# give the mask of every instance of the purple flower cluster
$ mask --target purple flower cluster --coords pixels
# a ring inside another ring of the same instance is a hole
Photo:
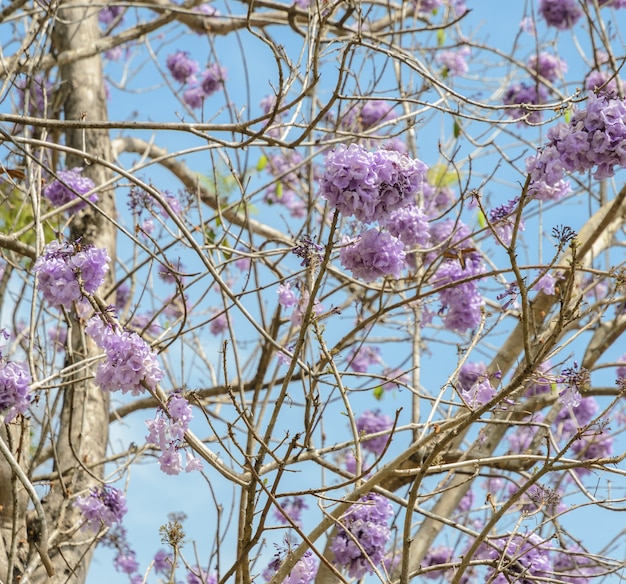
[[[469,46],[462,46],[460,49],[443,51],[437,55],[436,60],[444,68],[443,76],[452,75],[458,76],[463,75],[468,72],[469,68],[467,62],[467,58],[471,55],[471,50]]]
[[[80,200],[79,195],[83,196],[95,188],[95,184],[90,178],[82,176],[82,168],[77,167],[69,170],[62,170],[57,172],[57,177],[48,185],[43,190],[44,195],[54,206],[60,206],[78,199],[80,202],[74,205],[73,209],[77,211],[83,209],[87,204],[85,200]],[[86,198],[93,203],[98,201],[98,195],[94,193]]]
[[[387,220],[392,212],[413,202],[425,181],[427,168],[421,161],[412,159],[393,150],[381,150],[371,153],[357,143],[349,146],[340,145],[326,156],[323,176],[320,180],[321,196],[327,200],[331,206],[347,216],[353,216],[365,223]]]
[[[557,56],[545,52],[541,52],[532,56],[529,60],[529,68],[535,72],[539,76],[551,82],[555,81],[567,71],[567,63]]]
[[[82,496],[77,498],[74,504],[82,513],[86,521],[85,528],[90,530],[97,531],[103,526],[110,527],[115,523],[120,523],[127,510],[124,493],[117,488],[106,486],[101,487],[93,487],[88,495]]]
[[[308,584],[314,581],[318,568],[318,563],[315,558],[315,556],[311,550],[307,550],[299,561],[294,566],[289,574],[282,582],[282,584]],[[273,559],[268,566],[263,572],[263,577],[267,583],[271,580],[280,567],[287,553],[285,549],[279,548]]]
[[[531,177],[529,193],[542,200],[556,200],[568,191],[569,185],[563,181],[565,173],[577,172],[581,173],[594,169],[593,177],[599,180],[615,176],[615,166],[626,167],[626,103],[623,99],[604,94],[597,95],[589,93],[587,107],[574,113],[569,123],[560,123],[550,129],[547,134],[549,142],[538,154],[527,159],[526,164]]]
[[[573,27],[583,14],[581,9],[577,0],[540,0],[538,12],[545,20],[547,24],[560,30],[565,30]]]
[[[474,363],[470,362],[465,362],[461,367],[457,379],[460,390],[466,392],[470,390],[479,380],[483,378],[487,368],[483,362]]]
[[[350,351],[346,359],[351,369],[358,373],[366,373],[370,365],[375,365],[381,361],[379,348],[366,345],[362,345]]]
[[[98,14],[98,19],[100,23],[105,25],[109,25],[123,12],[123,7],[119,6],[108,6],[101,9]]]
[[[572,584],[588,584],[604,571],[592,558],[588,552],[586,552],[576,544],[572,545],[568,545],[567,548],[559,551],[554,560],[554,575],[558,581],[566,582]]]
[[[393,515],[393,509],[388,500],[381,495],[374,493],[368,493],[352,506],[342,518],[341,524],[331,544],[330,548],[334,555],[336,564],[347,569],[349,576],[355,578],[362,578],[365,574],[373,572],[373,567],[379,565],[384,558],[386,545],[390,537],[388,521]]]
[[[390,121],[396,118],[397,116],[393,110],[393,107],[388,102],[381,100],[367,100],[361,108],[359,120],[360,118],[361,127],[366,130],[384,122]]]
[[[366,282],[371,282],[380,277],[391,276],[398,279],[405,264],[406,256],[402,242],[388,232],[373,228],[364,232],[356,242],[345,241],[340,250],[340,259],[343,266],[351,271],[354,277],[362,279]]]
[[[516,219],[515,215],[517,210],[517,203],[520,201],[516,198],[511,200],[507,203],[499,206],[489,211],[489,221],[495,232],[505,245],[510,245],[511,242]],[[518,230],[523,231],[525,227],[521,219],[518,223]]]
[[[291,525],[286,516],[287,516],[294,522],[298,524],[300,523],[302,510],[309,508],[302,496],[294,496],[292,497],[287,497],[283,499],[280,506],[283,511],[275,510],[274,515],[279,522],[285,525]]]
[[[479,377],[475,383],[471,386],[469,390],[461,390],[461,395],[465,403],[471,408],[479,407],[488,402],[496,395],[497,391],[492,385],[488,376],[484,375]]]
[[[174,79],[183,84],[189,86],[183,93],[183,100],[190,108],[195,109],[201,108],[205,98],[209,97],[218,91],[222,86],[227,77],[227,70],[216,63],[209,65],[200,75],[199,82],[196,76],[200,68],[199,63],[190,57],[189,53],[185,51],[178,51],[167,56],[166,62],[166,66]]]
[[[26,366],[20,363],[0,361],[0,412],[5,413],[4,423],[7,424],[14,420],[18,413],[23,414],[27,411],[30,404],[30,394],[31,376]]]
[[[430,240],[429,227],[428,218],[422,209],[412,204],[391,213],[390,217],[383,224],[392,235],[400,240],[405,247],[410,248],[418,246],[422,248],[428,247]]]
[[[21,79],[15,84],[18,91],[19,101],[18,106],[20,111],[32,116],[37,116],[46,117],[46,107],[50,109],[53,85],[42,77],[38,76],[25,79]]]
[[[388,416],[382,413],[378,410],[375,411],[367,410],[356,420],[356,426],[358,431],[361,436],[366,436],[372,434],[390,430],[393,425],[393,420]],[[377,437],[362,439],[362,445],[364,449],[377,455],[380,455],[386,447],[390,439],[389,435],[385,434]]]
[[[163,411],[158,411],[155,419],[145,421],[148,431],[146,442],[159,446],[161,453],[159,459],[161,471],[172,476],[180,473],[183,468],[181,452],[181,448],[192,417],[192,409],[189,403],[179,392],[175,392],[169,398],[167,404],[167,417]],[[202,470],[202,462],[187,451],[186,458],[185,472],[190,472],[197,470]]]
[[[159,365],[156,354],[139,335],[133,332],[122,331],[117,327],[104,323],[97,314],[89,320],[85,332],[94,339],[97,345],[105,351],[106,358],[104,362],[99,364],[95,377],[96,382],[102,390],[111,392],[120,390],[124,393],[131,392],[134,396],[144,392],[146,386],[153,390],[164,375]]]
[[[536,534],[523,535],[519,534],[490,539],[489,545],[481,546],[480,557],[497,562],[499,573],[496,573],[494,568],[490,569],[486,581],[498,584],[504,584],[511,581],[516,581],[520,573],[524,573],[524,581],[532,582],[535,577],[549,578],[552,572],[552,565],[550,554],[552,548]]]
[[[196,565],[194,568],[188,570],[187,575],[187,584],[217,584],[217,577],[215,573],[210,573],[207,571]]]
[[[539,105],[545,103],[548,97],[547,91],[545,87],[536,83],[529,84],[525,83],[516,83],[507,88],[504,94],[503,101],[505,105],[514,105],[519,107],[510,108],[505,111],[510,118],[519,119],[519,123],[537,124],[541,122],[542,118],[542,113],[539,109],[528,107],[530,105]]]
[[[105,249],[68,243],[53,241],[44,248],[43,253],[34,264],[33,271],[38,274],[37,286],[47,301],[54,306],[62,306],[69,308],[74,301],[80,300],[83,296],[83,291],[92,295],[104,281],[110,259]]]
[[[306,215],[306,205],[302,198],[297,194],[301,189],[301,181],[297,170],[302,164],[303,157],[296,149],[278,154],[273,154],[268,157],[266,167],[272,176],[276,177],[276,180],[267,188],[264,199],[268,204],[281,204],[287,209],[292,217],[301,218]]]
[[[191,83],[196,82],[195,75],[199,70],[199,63],[190,57],[189,53],[185,51],[178,51],[167,56],[166,65],[170,73],[175,80],[181,83]]]
[[[426,555],[422,564],[422,568],[429,568],[451,562],[455,552],[449,547],[440,545],[433,548]],[[428,570],[423,574],[425,578],[436,580],[441,578],[445,574],[445,570]]]

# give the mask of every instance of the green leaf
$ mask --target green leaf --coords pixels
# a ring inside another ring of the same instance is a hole
[[[461,127],[457,120],[455,118],[453,126],[453,134],[455,138],[458,138],[460,136],[461,132]]]
[[[569,123],[571,119],[571,111],[570,109],[566,109],[563,115],[565,123]]]
[[[437,32],[437,41],[439,46],[441,46],[445,44],[446,35],[444,29],[440,28]]]
[[[256,167],[257,170],[260,171],[264,170],[266,167],[268,162],[268,158],[264,155],[261,155],[257,164]]]
[[[478,212],[478,221],[479,225],[481,228],[485,228],[487,223],[486,222],[486,218],[482,210],[479,209]]]
[[[383,387],[379,385],[380,386],[375,387],[373,391],[374,396],[377,400],[381,400],[382,399],[384,395],[384,391]]]
[[[429,183],[436,187],[446,187],[458,182],[459,174],[457,171],[450,171],[448,165],[436,164],[429,168],[427,176]]]

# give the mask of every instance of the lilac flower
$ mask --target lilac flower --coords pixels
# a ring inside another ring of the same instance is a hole
[[[503,536],[499,538],[491,538],[488,545],[481,546],[481,556],[497,562],[498,569],[502,570],[504,578],[500,581],[508,582],[506,575],[510,574],[511,578],[516,578],[522,572],[525,580],[532,581],[533,577],[541,577],[546,578],[551,575],[551,567],[550,552],[552,548],[536,534],[532,533],[528,535],[516,534],[509,536]],[[495,575],[495,568],[490,568],[486,581],[497,581],[492,579]]]
[[[217,576],[213,573],[210,574],[205,570],[196,565],[194,568],[190,569],[187,573],[187,584],[217,584]]]
[[[468,490],[463,497],[459,503],[457,508],[460,513],[466,513],[471,510],[474,502],[474,494],[472,490]]]
[[[153,568],[155,573],[158,574],[166,575],[170,573],[172,569],[172,564],[173,560],[172,556],[162,549],[157,551],[154,557],[154,561]]]
[[[294,566],[289,574],[282,582],[282,584],[309,584],[314,581],[318,568],[318,564],[312,551],[308,549]],[[268,566],[263,572],[263,577],[268,583],[277,572],[288,552],[283,548],[279,548],[273,559]]]
[[[346,359],[351,369],[358,373],[364,373],[368,370],[369,366],[380,362],[380,351],[378,347],[372,347],[368,345],[362,345],[351,350]]]
[[[468,72],[469,68],[466,59],[471,55],[471,49],[467,46],[463,46],[457,50],[449,50],[443,51],[437,55],[436,60],[444,68],[443,75],[445,77],[449,74],[457,76],[463,75]]]
[[[509,87],[505,92],[503,99],[504,105],[517,105],[518,107],[507,109],[506,114],[512,118],[519,118],[519,123],[535,124],[541,122],[542,118],[542,114],[541,110],[528,108],[529,105],[539,105],[545,103],[548,97],[547,92],[544,86],[537,86],[536,84],[528,85],[524,83],[516,83]]]
[[[572,446],[572,450],[577,458],[584,461],[607,458],[611,457],[613,452],[613,437],[600,432],[600,434],[593,433],[593,434],[584,433],[581,437],[573,442]],[[592,473],[589,469],[583,467],[578,467],[574,471],[581,476]]]
[[[481,273],[484,269],[480,254],[471,252],[463,260],[466,266],[462,266],[458,260],[454,259],[443,262],[436,272],[433,283],[437,287],[447,286],[438,293],[442,306],[441,313],[445,313],[444,320],[444,325],[447,329],[462,332],[476,328],[480,324],[482,308],[484,301],[474,280],[457,284],[459,280]]]
[[[552,390],[552,385],[555,379],[554,375],[548,375],[552,368],[550,361],[548,360],[540,365],[532,378],[528,382],[524,395],[528,397],[550,393]]]
[[[86,521],[84,528],[95,531],[99,530],[101,526],[111,527],[115,523],[120,523],[127,510],[124,493],[120,490],[106,485],[99,487],[93,487],[88,495],[77,497],[74,504],[82,513]]]
[[[561,30],[565,30],[573,27],[583,14],[576,0],[540,0],[538,12],[545,20],[547,24]]]
[[[510,245],[512,240],[513,232],[517,219],[516,215],[517,211],[517,203],[520,201],[516,198],[511,200],[507,203],[499,206],[489,211],[489,221],[495,232],[505,245]],[[520,219],[517,223],[518,231],[523,231],[525,228],[523,220]]]
[[[382,413],[378,410],[366,410],[356,421],[356,426],[358,431],[361,436],[382,432],[391,429],[393,425],[393,420],[388,416]],[[363,439],[361,443],[364,449],[379,456],[386,447],[390,439],[389,433],[378,437]]]
[[[588,584],[594,580],[603,570],[590,556],[590,555],[576,544],[572,544],[563,549],[555,550],[555,556],[553,565],[554,571],[554,576],[560,581],[572,584]]]
[[[626,167],[626,104],[623,99],[612,97],[606,94],[597,95],[589,93],[587,107],[574,113],[568,124],[560,123],[550,129],[547,134],[549,142],[537,155],[527,159],[527,168],[531,178],[529,193],[545,200],[549,198],[555,200],[560,191],[565,172],[585,172],[595,169],[593,177],[599,180],[615,176],[615,166]],[[550,196],[549,188],[558,191]]]
[[[416,6],[416,11],[421,13],[432,12],[437,9],[443,4],[443,0],[413,0],[413,4]]]
[[[101,9],[98,14],[98,19],[100,23],[105,25],[109,25],[123,12],[123,7],[119,6],[108,6]]]
[[[153,390],[164,375],[158,363],[156,353],[147,345],[145,341],[134,332],[122,331],[109,325],[105,325],[97,314],[89,321],[85,330],[87,334],[93,338],[98,346],[105,351],[106,358],[105,362],[99,364],[95,377],[95,381],[103,391],[116,391],[121,389],[123,393],[131,392],[135,396],[145,391],[144,384]]]
[[[374,493],[369,493],[356,502],[341,519],[341,526],[337,528],[336,535],[331,543],[330,548],[334,555],[336,564],[347,569],[350,577],[357,578],[362,578],[365,574],[373,572],[373,566],[378,566],[385,557],[385,548],[390,536],[390,531],[387,523],[389,518],[393,516],[393,509],[388,500],[381,495]]]
[[[183,470],[181,453],[174,447],[162,451],[162,453],[159,458],[160,470],[166,474],[171,475],[177,475]]]
[[[534,290],[540,291],[547,295],[554,295],[556,291],[555,284],[556,286],[556,279],[551,273],[547,272],[541,276],[533,287]]]
[[[186,462],[185,467],[185,472],[188,473],[196,471],[203,471],[203,463],[201,459],[193,456],[193,454],[188,451],[185,451]]]
[[[603,71],[594,70],[587,75],[584,82],[585,89],[591,92],[597,93],[601,91],[605,93],[616,94],[623,91],[624,87],[622,80],[618,77]]]
[[[125,551],[120,551],[117,555],[114,560],[114,565],[116,570],[130,575],[136,572],[139,568],[139,564],[136,559],[136,555],[134,551],[130,550]]]
[[[25,414],[29,407],[31,399],[30,393],[31,377],[29,372],[25,364],[13,362],[7,362],[3,360],[0,363],[0,412],[5,413],[4,423],[8,424],[14,420],[18,413]]]
[[[290,318],[291,322],[294,326],[301,326],[303,317],[306,313],[309,302],[309,291],[303,291],[299,302],[294,308]],[[324,306],[320,303],[318,299],[315,299],[313,306],[313,315],[320,315],[324,310]]]
[[[178,51],[166,57],[166,65],[170,73],[175,80],[181,83],[193,83],[195,80],[195,75],[199,70],[199,66],[198,62],[190,58],[189,53],[185,51]]]
[[[298,299],[295,293],[291,288],[291,285],[288,281],[287,283],[279,285],[277,292],[279,297],[278,299],[278,303],[285,308],[289,308],[297,305]]]
[[[468,391],[477,383],[479,379],[483,378],[487,368],[483,362],[474,363],[470,362],[465,362],[461,367],[457,378],[459,386],[462,391]]]
[[[86,293],[93,294],[104,281],[110,259],[106,250],[90,246],[82,246],[54,241],[45,247],[41,256],[36,261],[32,271],[38,274],[37,288],[42,292],[45,299],[53,306],[62,306],[69,308],[73,302],[80,300],[83,295],[81,290],[80,281]]]
[[[196,86],[188,89],[183,92],[183,101],[192,109],[200,109],[203,104],[205,95],[204,91],[201,86]]]
[[[387,232],[382,232],[375,229],[370,229],[362,234],[359,240],[355,243],[344,242],[345,244],[340,250],[340,258],[342,266],[351,271],[355,278],[359,278],[370,283],[380,277],[391,276],[398,279],[405,264],[405,257],[404,246],[400,240]]]
[[[567,71],[567,63],[557,56],[545,52],[541,52],[532,56],[529,60],[529,68],[534,71],[540,76],[549,81],[554,82]]]
[[[78,195],[85,195],[95,188],[95,184],[90,178],[82,176],[82,168],[77,167],[69,170],[62,170],[57,172],[57,177],[48,185],[43,190],[44,195],[54,206],[61,206],[75,200],[81,201],[74,206],[73,210],[78,211],[84,208],[87,204],[84,200],[80,200]],[[98,202],[98,195],[94,193],[86,198],[93,203]]]
[[[202,74],[201,85],[205,97],[208,97],[217,92],[222,87],[227,76],[227,72],[225,68],[215,63],[208,67]]]
[[[430,241],[429,226],[428,219],[422,209],[412,204],[410,204],[391,213],[389,217],[383,224],[391,234],[396,237],[408,248],[419,246],[423,248],[428,247]]]
[[[470,389],[466,391],[462,389],[461,394],[465,403],[471,408],[479,407],[488,402],[496,395],[497,391],[492,385],[488,377],[484,376],[479,378]]]
[[[580,389],[586,390],[588,388],[590,381],[589,371],[581,366],[580,369],[575,361],[573,367],[563,369],[561,378],[559,381],[565,384],[565,388],[559,393],[559,400],[567,407],[575,408],[580,404],[581,398]]]
[[[366,130],[381,123],[395,119],[397,116],[393,110],[393,107],[388,102],[381,100],[368,100],[362,107],[360,113],[360,120],[362,128]]]
[[[216,336],[221,334],[228,330],[228,320],[227,316],[225,312],[222,312],[215,315],[210,322],[209,329],[212,334]]]
[[[285,516],[286,515],[294,522],[298,524],[300,523],[302,510],[308,508],[308,506],[303,497],[298,496],[282,498],[280,505],[282,512],[276,509],[273,514],[279,522],[285,525],[290,525],[290,523]]]
[[[47,117],[46,106],[49,110],[51,100],[53,85],[41,76],[36,76],[25,79],[21,79],[15,84],[18,91],[19,99],[18,106],[19,110],[32,116],[40,116]]]
[[[341,145],[326,156],[323,175],[320,180],[321,196],[327,200],[331,206],[347,216],[353,216],[366,223],[386,220],[392,212],[411,203],[425,181],[427,167],[420,161],[391,150],[379,150],[371,154],[358,144],[353,144],[348,147]]]
[[[421,567],[427,568],[451,562],[454,554],[453,550],[451,548],[444,546],[436,546],[429,551],[425,557]],[[423,573],[425,578],[432,579],[440,579],[445,574],[446,570],[429,570]]]
[[[386,368],[382,373],[382,374],[386,380],[381,385],[383,390],[388,391],[393,389],[397,389],[401,387],[410,383],[409,377],[400,369],[392,369]]]
[[[566,405],[562,407],[554,422],[555,434],[563,441],[570,440],[573,436],[577,434],[579,428],[583,427],[590,423],[595,416],[598,410],[598,405],[594,397],[592,397],[580,398],[578,405],[570,407]]]
[[[309,266],[313,262],[315,265],[322,261],[322,257],[321,252],[325,249],[322,245],[315,243],[309,236],[302,236],[300,239],[298,244],[292,248],[292,253],[302,259],[300,266]]]

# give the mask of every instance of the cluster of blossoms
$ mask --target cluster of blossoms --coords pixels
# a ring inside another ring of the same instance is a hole
[[[516,581],[520,573],[524,575],[524,581],[533,581],[533,578],[549,578],[552,573],[552,563],[550,554],[553,548],[536,534],[532,533],[527,535],[517,534],[490,539],[489,544],[482,544],[478,555],[482,558],[494,561],[498,568],[490,568],[486,581],[498,584],[505,584],[511,581]]]
[[[293,308],[291,315],[291,321],[293,325],[298,326],[302,324],[302,320],[306,312],[310,297],[308,291],[302,291],[300,297],[297,296],[294,288],[292,288],[291,283],[288,282],[279,286],[277,292],[279,297],[278,301],[280,305],[286,308]],[[316,298],[313,305],[313,315],[319,315],[324,311],[324,307]]]
[[[332,207],[348,217],[352,216],[365,224],[378,223],[380,227],[367,229],[356,240],[345,237],[339,252],[342,265],[353,273],[355,277],[370,283],[380,277],[391,276],[398,278],[406,266],[407,248],[416,245],[426,245],[429,240],[427,216],[414,203],[417,194],[422,191],[426,182],[427,168],[425,164],[394,150],[379,150],[371,153],[359,144],[353,144],[348,147],[341,145],[327,155],[323,175],[320,180],[321,196],[327,200]]]
[[[47,117],[46,112],[46,108],[50,109],[50,104],[52,96],[53,85],[41,76],[36,76],[18,80],[16,84],[19,100],[18,107],[20,112],[33,116]]]
[[[510,245],[516,220],[515,216],[517,209],[518,198],[514,198],[507,203],[490,210],[489,215],[489,221],[495,232],[505,245]],[[518,231],[523,231],[525,227],[523,220],[520,219],[518,223]]]
[[[78,195],[85,196],[87,193],[95,188],[95,184],[90,178],[82,176],[82,168],[77,167],[69,170],[62,170],[57,172],[55,180],[45,187],[43,191],[44,196],[55,206],[60,206],[75,200],[81,201],[72,208],[78,211],[86,206],[86,200],[81,200]],[[98,195],[94,193],[86,198],[93,203],[98,201]]]
[[[467,59],[471,54],[471,50],[469,46],[462,46],[460,49],[443,51],[437,54],[436,60],[443,68],[443,74],[444,78],[449,75],[460,76],[466,74],[469,69]]]
[[[455,552],[451,548],[441,545],[433,548],[426,555],[422,564],[421,565],[423,569],[442,565],[451,562]],[[424,574],[423,574],[425,578],[436,580],[441,578],[447,571],[442,569],[430,570],[426,570]]]
[[[318,563],[315,556],[311,550],[307,550],[299,561],[294,566],[288,575],[282,582],[282,584],[308,584],[314,581],[318,568]],[[274,558],[263,572],[263,577],[267,583],[273,578],[288,554],[289,543],[287,540],[286,547],[277,546],[277,551]]]
[[[303,218],[306,214],[306,206],[303,200],[296,194],[299,190],[300,180],[297,169],[300,167],[303,159],[301,154],[296,149],[279,154],[273,154],[268,157],[266,167],[272,176],[276,178],[266,190],[265,197],[265,201],[269,204],[281,204],[287,209],[292,217],[299,218]]]
[[[281,501],[280,506],[281,510],[276,509],[274,514],[277,520],[284,525],[289,525],[291,521],[288,521],[287,516],[292,521],[298,524],[300,524],[302,510],[309,508],[303,497],[299,496],[294,496],[292,497],[288,497]]]
[[[147,387],[153,390],[164,375],[159,365],[156,353],[152,350],[142,338],[134,332],[124,331],[118,327],[104,322],[97,314],[90,319],[85,330],[88,335],[92,337],[98,346],[105,351],[106,358],[104,362],[99,364],[95,377],[96,382],[102,390],[112,392],[120,390],[124,393],[130,392],[134,395],[138,395],[144,392]]]
[[[569,123],[560,123],[548,130],[548,143],[538,154],[527,159],[526,166],[531,178],[529,193],[541,200],[557,200],[569,191],[569,183],[563,180],[566,173],[582,173],[594,169],[594,178],[600,180],[614,176],[616,167],[626,167],[626,103],[623,99],[606,94],[596,95],[590,92],[586,108],[574,112]]]
[[[371,365],[379,364],[381,362],[380,351],[379,347],[373,347],[369,345],[361,345],[351,350],[346,359],[351,369],[358,373],[365,373]]]
[[[566,30],[572,28],[583,15],[583,11],[580,7],[578,0],[541,0],[539,6],[539,13],[545,20],[547,24],[560,30]],[[613,8],[626,8],[626,0],[598,0],[599,7],[607,6]],[[595,0],[587,0],[590,4]]]
[[[53,241],[45,247],[42,254],[36,261],[33,269],[38,275],[37,285],[44,297],[51,305],[69,308],[73,302],[78,301],[83,297],[83,293],[93,294],[104,281],[110,259],[105,249],[98,248],[91,246]]]
[[[385,548],[390,536],[388,521],[393,515],[393,509],[388,500],[381,495],[374,493],[368,493],[352,506],[346,514],[342,517],[341,524],[330,546],[335,558],[335,562],[347,570],[350,577],[355,578],[362,578],[365,574],[374,572],[373,568],[381,563],[385,556]]]
[[[190,404],[179,392],[175,392],[169,398],[167,404],[167,416],[163,411],[158,411],[154,419],[145,422],[148,429],[147,442],[158,446],[162,452],[159,458],[161,471],[170,475],[178,475],[183,468],[181,450],[189,424],[193,416]],[[185,471],[190,472],[196,470],[202,470],[202,462],[186,451],[186,458]]]
[[[24,414],[28,409],[31,399],[30,394],[31,376],[25,364],[13,362],[7,362],[3,360],[0,363],[0,412],[5,413],[4,423],[8,425],[18,414]]]
[[[200,69],[199,63],[191,58],[188,52],[182,51],[177,51],[166,58],[166,66],[174,79],[188,87],[183,93],[183,100],[187,105],[193,109],[198,109],[202,107],[204,99],[214,94],[222,87],[227,76],[227,72],[225,68],[216,63],[210,65],[200,73],[199,80],[196,76]]]
[[[431,229],[431,235],[435,243],[447,242],[448,248],[444,255],[444,260],[437,269],[432,280],[433,285],[442,289],[439,293],[441,308],[439,312],[443,315],[443,323],[446,329],[461,332],[474,329],[479,325],[484,302],[477,285],[476,277],[485,271],[483,259],[480,253],[474,247],[467,247],[471,230],[459,221],[447,220],[434,225]],[[434,259],[436,254],[427,254],[427,259]]]
[[[567,63],[555,55],[543,51],[530,57],[529,63],[529,68],[536,73],[536,75],[551,82],[555,81],[567,71]]]
[[[360,435],[365,436],[390,430],[393,425],[393,420],[388,416],[378,411],[366,410],[356,421],[356,426]],[[378,456],[381,454],[386,447],[390,439],[389,433],[379,436],[362,440],[362,447],[366,450],[373,453]]]
[[[121,522],[123,517],[127,510],[124,493],[119,489],[105,485],[101,487],[93,487],[88,495],[77,497],[75,505],[82,513],[86,522],[84,528],[94,531],[98,531],[103,526],[110,527],[115,523]]]
[[[546,102],[548,97],[548,93],[545,87],[534,82],[530,83],[521,82],[512,85],[504,92],[503,101],[504,105],[513,106],[519,106],[505,110],[508,116],[515,119],[519,119],[521,123],[536,124],[541,122],[542,118],[542,113],[540,109],[529,107],[530,106],[536,106]]]

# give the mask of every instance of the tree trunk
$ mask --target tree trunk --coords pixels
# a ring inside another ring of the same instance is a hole
[[[104,468],[99,462],[104,458],[107,444],[109,399],[93,382],[93,367],[80,369],[76,381],[65,386],[60,422],[56,441],[54,468],[59,474],[43,503],[50,531],[49,552],[55,574],[51,579],[40,562],[36,562],[37,529],[30,532],[29,567],[37,565],[30,576],[32,582],[83,583],[86,578],[95,543],[89,533],[76,529],[80,522],[80,514],[73,506],[73,497],[100,483]],[[65,120],[107,120],[107,110],[101,57],[95,56],[64,65],[60,67],[61,90],[64,96],[63,108]],[[101,37],[97,17],[98,9],[82,1],[68,0],[60,4],[54,28],[53,41],[58,51],[74,51],[93,44]],[[97,208],[90,206],[80,212],[71,224],[71,239],[106,249],[111,259],[109,277],[102,289],[109,288],[115,263],[115,230],[107,218],[115,216],[115,204],[112,190],[98,192]],[[111,160],[109,135],[103,130],[68,130],[64,133],[66,145],[106,160]],[[92,356],[97,352],[95,344],[83,336],[81,319],[74,314],[68,336],[68,365]],[[109,178],[109,171],[98,163],[90,164],[81,156],[68,155],[65,168],[84,167],[83,174],[99,185]]]

